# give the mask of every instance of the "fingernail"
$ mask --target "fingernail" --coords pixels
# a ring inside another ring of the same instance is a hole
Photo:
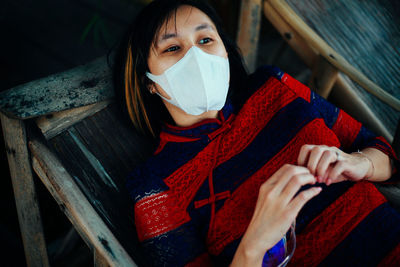
[[[321,192],[322,190],[322,188],[320,187],[316,187],[315,190],[317,194]]]

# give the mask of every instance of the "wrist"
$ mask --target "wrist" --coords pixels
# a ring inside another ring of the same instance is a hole
[[[232,267],[237,266],[243,267],[244,266],[261,266],[262,264],[263,254],[261,254],[257,251],[254,249],[247,246],[241,242],[238,247],[235,254],[232,262],[230,266]]]
[[[364,152],[358,150],[358,151],[351,153],[354,155],[356,155],[363,158],[369,163],[369,167],[366,174],[365,175],[362,179],[363,180],[368,180],[374,176],[375,170],[374,164],[370,157],[365,154],[367,153],[362,153]]]

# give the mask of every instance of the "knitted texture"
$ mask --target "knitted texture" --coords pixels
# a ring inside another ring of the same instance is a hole
[[[326,101],[297,81],[277,68],[263,67],[250,77],[248,99],[239,111],[228,100],[216,119],[209,119],[189,127],[178,127],[166,124],[160,136],[160,143],[153,157],[143,165],[136,168],[129,176],[127,186],[134,204],[135,222],[139,238],[147,254],[150,266],[209,266],[214,262],[221,266],[229,264],[253,214],[260,186],[277,170],[286,163],[295,164],[302,144],[321,144],[338,147],[346,152],[373,146],[396,159],[394,152],[385,140],[374,135],[347,114]],[[342,253],[340,248],[353,243],[358,229],[373,225],[374,218],[385,215],[396,219],[393,234],[400,225],[396,211],[389,207],[381,208],[387,200],[369,183],[359,183],[345,182],[327,187],[321,184],[323,191],[306,205],[297,218],[298,244],[292,263],[314,266],[329,259],[330,253]],[[400,242],[400,231],[392,236],[393,244]],[[395,247],[391,244],[382,258],[373,259],[378,262]],[[394,259],[388,254],[387,262]]]

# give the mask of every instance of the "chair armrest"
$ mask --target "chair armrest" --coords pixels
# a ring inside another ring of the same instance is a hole
[[[26,119],[48,114],[50,113],[91,104],[114,97],[111,74],[111,69],[108,67],[106,55],[87,64],[59,73],[40,79],[23,84],[0,93],[0,111],[10,117],[18,119]]]
[[[275,9],[286,21],[303,39],[328,61],[334,66],[347,75],[367,91],[396,110],[400,111],[400,100],[390,94],[374,83],[363,74],[355,68],[344,58],[333,49],[300,18],[290,7],[284,0],[268,0],[264,2],[264,10],[271,7]]]
[[[137,266],[93,207],[89,201],[59,160],[46,146],[46,145],[35,139],[29,142],[29,146],[32,153],[32,164],[33,168],[43,183],[52,195],[86,243],[93,249],[107,262],[109,266]]]

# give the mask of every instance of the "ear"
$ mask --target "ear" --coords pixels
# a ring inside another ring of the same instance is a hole
[[[153,82],[147,85],[147,87],[148,89],[151,94],[155,94],[156,92],[156,90],[154,82]]]
[[[148,77],[144,76],[143,78],[142,76],[142,81],[145,85],[151,94],[155,94],[156,92],[155,82],[149,79]]]

